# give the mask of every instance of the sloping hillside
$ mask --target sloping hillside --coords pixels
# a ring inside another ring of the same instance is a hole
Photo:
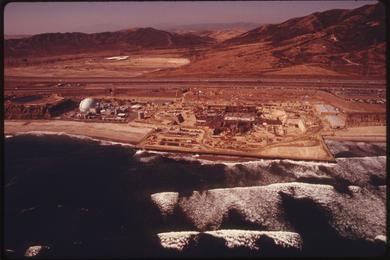
[[[20,39],[4,40],[4,53],[6,67],[24,67],[41,62],[37,59],[45,59],[45,63],[52,63],[47,58],[58,60],[66,58],[60,56],[90,53],[96,54],[105,52],[104,56],[115,55],[141,55],[152,50],[161,50],[176,54],[191,61],[183,67],[168,67],[143,73],[141,77],[252,77],[274,75],[313,76],[384,77],[386,72],[385,51],[385,12],[383,4],[379,3],[350,10],[334,9],[288,20],[282,23],[264,25],[246,32],[241,28],[231,28],[227,30],[211,30],[170,32],[149,28],[138,28],[127,30],[89,34],[81,33],[47,33]],[[36,68],[31,68],[33,74]]]
[[[247,77],[253,75],[312,75],[341,76],[345,75],[354,76],[385,76],[385,13],[383,5],[379,3],[374,5],[368,5],[352,10],[342,10],[338,9],[314,13],[307,16],[291,19],[279,24],[264,25],[240,35],[227,40],[215,46],[208,51],[199,55],[197,60],[189,65],[170,72],[159,72],[154,75],[205,75],[222,76],[231,75]]]
[[[4,47],[5,57],[19,57],[41,55],[59,55],[73,53],[101,51],[116,49],[127,50],[132,50],[150,48],[181,48],[201,46],[215,42],[212,38],[199,36],[192,34],[182,34],[172,33],[151,28],[140,28],[132,30],[125,30],[114,32],[106,32],[90,34],[80,33],[48,33],[36,35],[27,38],[4,40]]]

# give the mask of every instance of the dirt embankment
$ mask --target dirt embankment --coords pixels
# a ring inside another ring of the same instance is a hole
[[[77,103],[72,100],[68,99],[62,99],[52,103],[39,102],[35,103],[24,103],[8,102],[6,101],[4,105],[4,118],[7,119],[49,119],[56,116],[73,109],[77,106]]]
[[[324,91],[317,91],[311,96],[317,100],[322,101],[329,104],[335,105],[335,106],[340,108],[346,112],[347,113],[359,112],[370,113],[385,113],[386,111],[386,105],[374,104],[367,104],[363,103],[349,102],[343,99],[332,94],[328,93]]]

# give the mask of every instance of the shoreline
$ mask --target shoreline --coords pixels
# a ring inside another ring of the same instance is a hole
[[[328,155],[322,158],[311,156],[295,156],[290,154],[284,155],[246,153],[238,151],[218,151],[196,150],[185,149],[182,147],[168,147],[141,145],[143,139],[150,134],[152,128],[142,127],[134,127],[127,125],[118,126],[114,124],[114,126],[108,123],[103,124],[90,122],[77,122],[57,120],[4,120],[4,135],[42,134],[65,135],[82,139],[87,138],[97,141],[103,141],[117,143],[120,145],[128,145],[135,149],[150,151],[163,152],[182,154],[192,154],[195,158],[214,161],[223,160],[231,162],[241,162],[250,161],[256,159],[266,159],[270,160],[277,159],[286,159],[300,161],[329,162],[332,163],[336,162],[334,155],[329,150],[324,140],[367,141],[386,141],[386,136],[355,136],[351,138],[350,136],[322,136],[323,141],[321,145]]]
[[[63,133],[71,136],[72,135],[84,137],[89,137],[93,139],[123,143],[135,146],[146,136],[152,131],[152,128],[144,127],[136,127],[125,124],[105,123],[104,124],[91,122],[83,122],[59,120],[4,120],[4,134],[21,134],[31,132],[43,133],[52,133],[54,134]]]
[[[332,158],[326,159],[313,158],[305,157],[307,158],[296,156],[285,156],[263,155],[255,154],[251,153],[247,153],[228,151],[225,152],[221,151],[205,151],[199,150],[193,151],[181,149],[180,148],[168,147],[142,146],[135,146],[138,148],[146,150],[177,153],[190,154],[197,154],[200,156],[204,156],[208,157],[213,156],[232,157],[250,160],[253,159],[261,159],[274,160],[279,159],[283,160],[286,159],[300,161],[328,162],[332,163],[336,162],[334,157],[332,154]]]
[[[84,139],[88,139],[99,142],[103,141],[110,142],[120,145],[127,146],[140,151],[144,151],[152,153],[157,152],[164,152],[172,154],[185,155],[193,155],[195,160],[206,160],[216,162],[224,161],[229,162],[238,163],[243,162],[247,162],[264,159],[267,160],[291,160],[295,161],[316,162],[322,162],[335,163],[335,160],[326,160],[302,158],[283,157],[269,156],[247,155],[242,155],[225,153],[201,151],[188,151],[177,149],[171,148],[163,149],[156,147],[150,147],[146,148],[132,143],[121,140],[117,140],[106,138],[90,136],[82,135],[76,135],[63,132],[37,131],[31,131],[27,132],[4,132],[4,136],[8,135],[12,137],[19,135],[63,135],[68,136],[72,138]]]

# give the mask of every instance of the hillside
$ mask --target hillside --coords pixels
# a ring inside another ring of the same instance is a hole
[[[215,42],[212,38],[194,35],[189,33],[183,34],[172,33],[151,28],[138,28],[138,29],[88,34],[84,33],[48,33],[35,35],[27,38],[4,40],[4,51],[5,57],[19,57],[45,55],[44,56],[87,52],[108,51],[114,49],[120,49],[124,51],[144,49],[184,48],[202,46]]]
[[[190,32],[192,33],[199,36],[205,37],[209,37],[213,39],[217,42],[222,42],[233,38],[241,35],[247,32],[247,30],[243,28],[230,28],[232,29],[218,30],[212,30],[196,31]]]
[[[149,28],[137,28],[113,32],[91,33],[47,33],[19,39],[4,39],[4,52],[6,71],[9,75],[36,75],[41,67],[33,67],[45,62],[46,70],[59,70],[51,75],[71,75],[75,72],[68,67],[75,68],[76,72],[81,70],[76,66],[81,65],[83,70],[93,74],[102,73],[106,76],[135,75],[146,77],[243,77],[274,76],[311,76],[372,77],[383,78],[386,72],[385,51],[385,12],[383,4],[379,3],[350,10],[335,9],[290,19],[282,23],[263,25],[248,31],[244,27],[216,28],[206,24],[201,27],[184,27],[171,32]],[[128,68],[117,62],[115,68],[108,64],[101,64],[102,58],[115,55],[130,55],[129,64],[136,58],[180,58],[188,60],[184,66],[172,66],[168,65],[137,68],[137,73]],[[104,65],[104,73],[98,70]]]
[[[4,40],[13,39],[18,39],[30,37],[32,35],[27,35],[21,34],[19,35],[15,34],[14,36],[14,34],[10,35],[8,34],[4,34]]]
[[[264,25],[232,38],[226,40],[218,44],[206,52],[199,55],[197,59],[189,65],[169,72],[158,72],[153,75],[202,75],[207,74],[215,76],[236,75],[236,76],[263,75],[317,75],[340,76],[346,75],[369,76],[385,76],[385,13],[383,5],[379,3],[374,5],[368,5],[352,10],[344,10],[336,9],[323,12],[318,12],[307,16],[291,19],[279,24]]]
[[[189,31],[199,32],[200,31],[218,31],[234,29],[242,29],[246,31],[248,31],[255,28],[259,26],[260,25],[256,23],[246,22],[237,22],[233,23],[205,23],[189,24],[170,26],[166,25],[162,25],[158,26],[158,29],[162,29],[163,30],[172,32]]]

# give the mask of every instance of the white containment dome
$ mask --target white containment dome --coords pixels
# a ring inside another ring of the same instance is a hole
[[[96,101],[94,99],[90,98],[86,98],[84,99],[80,102],[79,107],[80,112],[84,113],[88,112],[90,108],[95,108],[96,104]]]

